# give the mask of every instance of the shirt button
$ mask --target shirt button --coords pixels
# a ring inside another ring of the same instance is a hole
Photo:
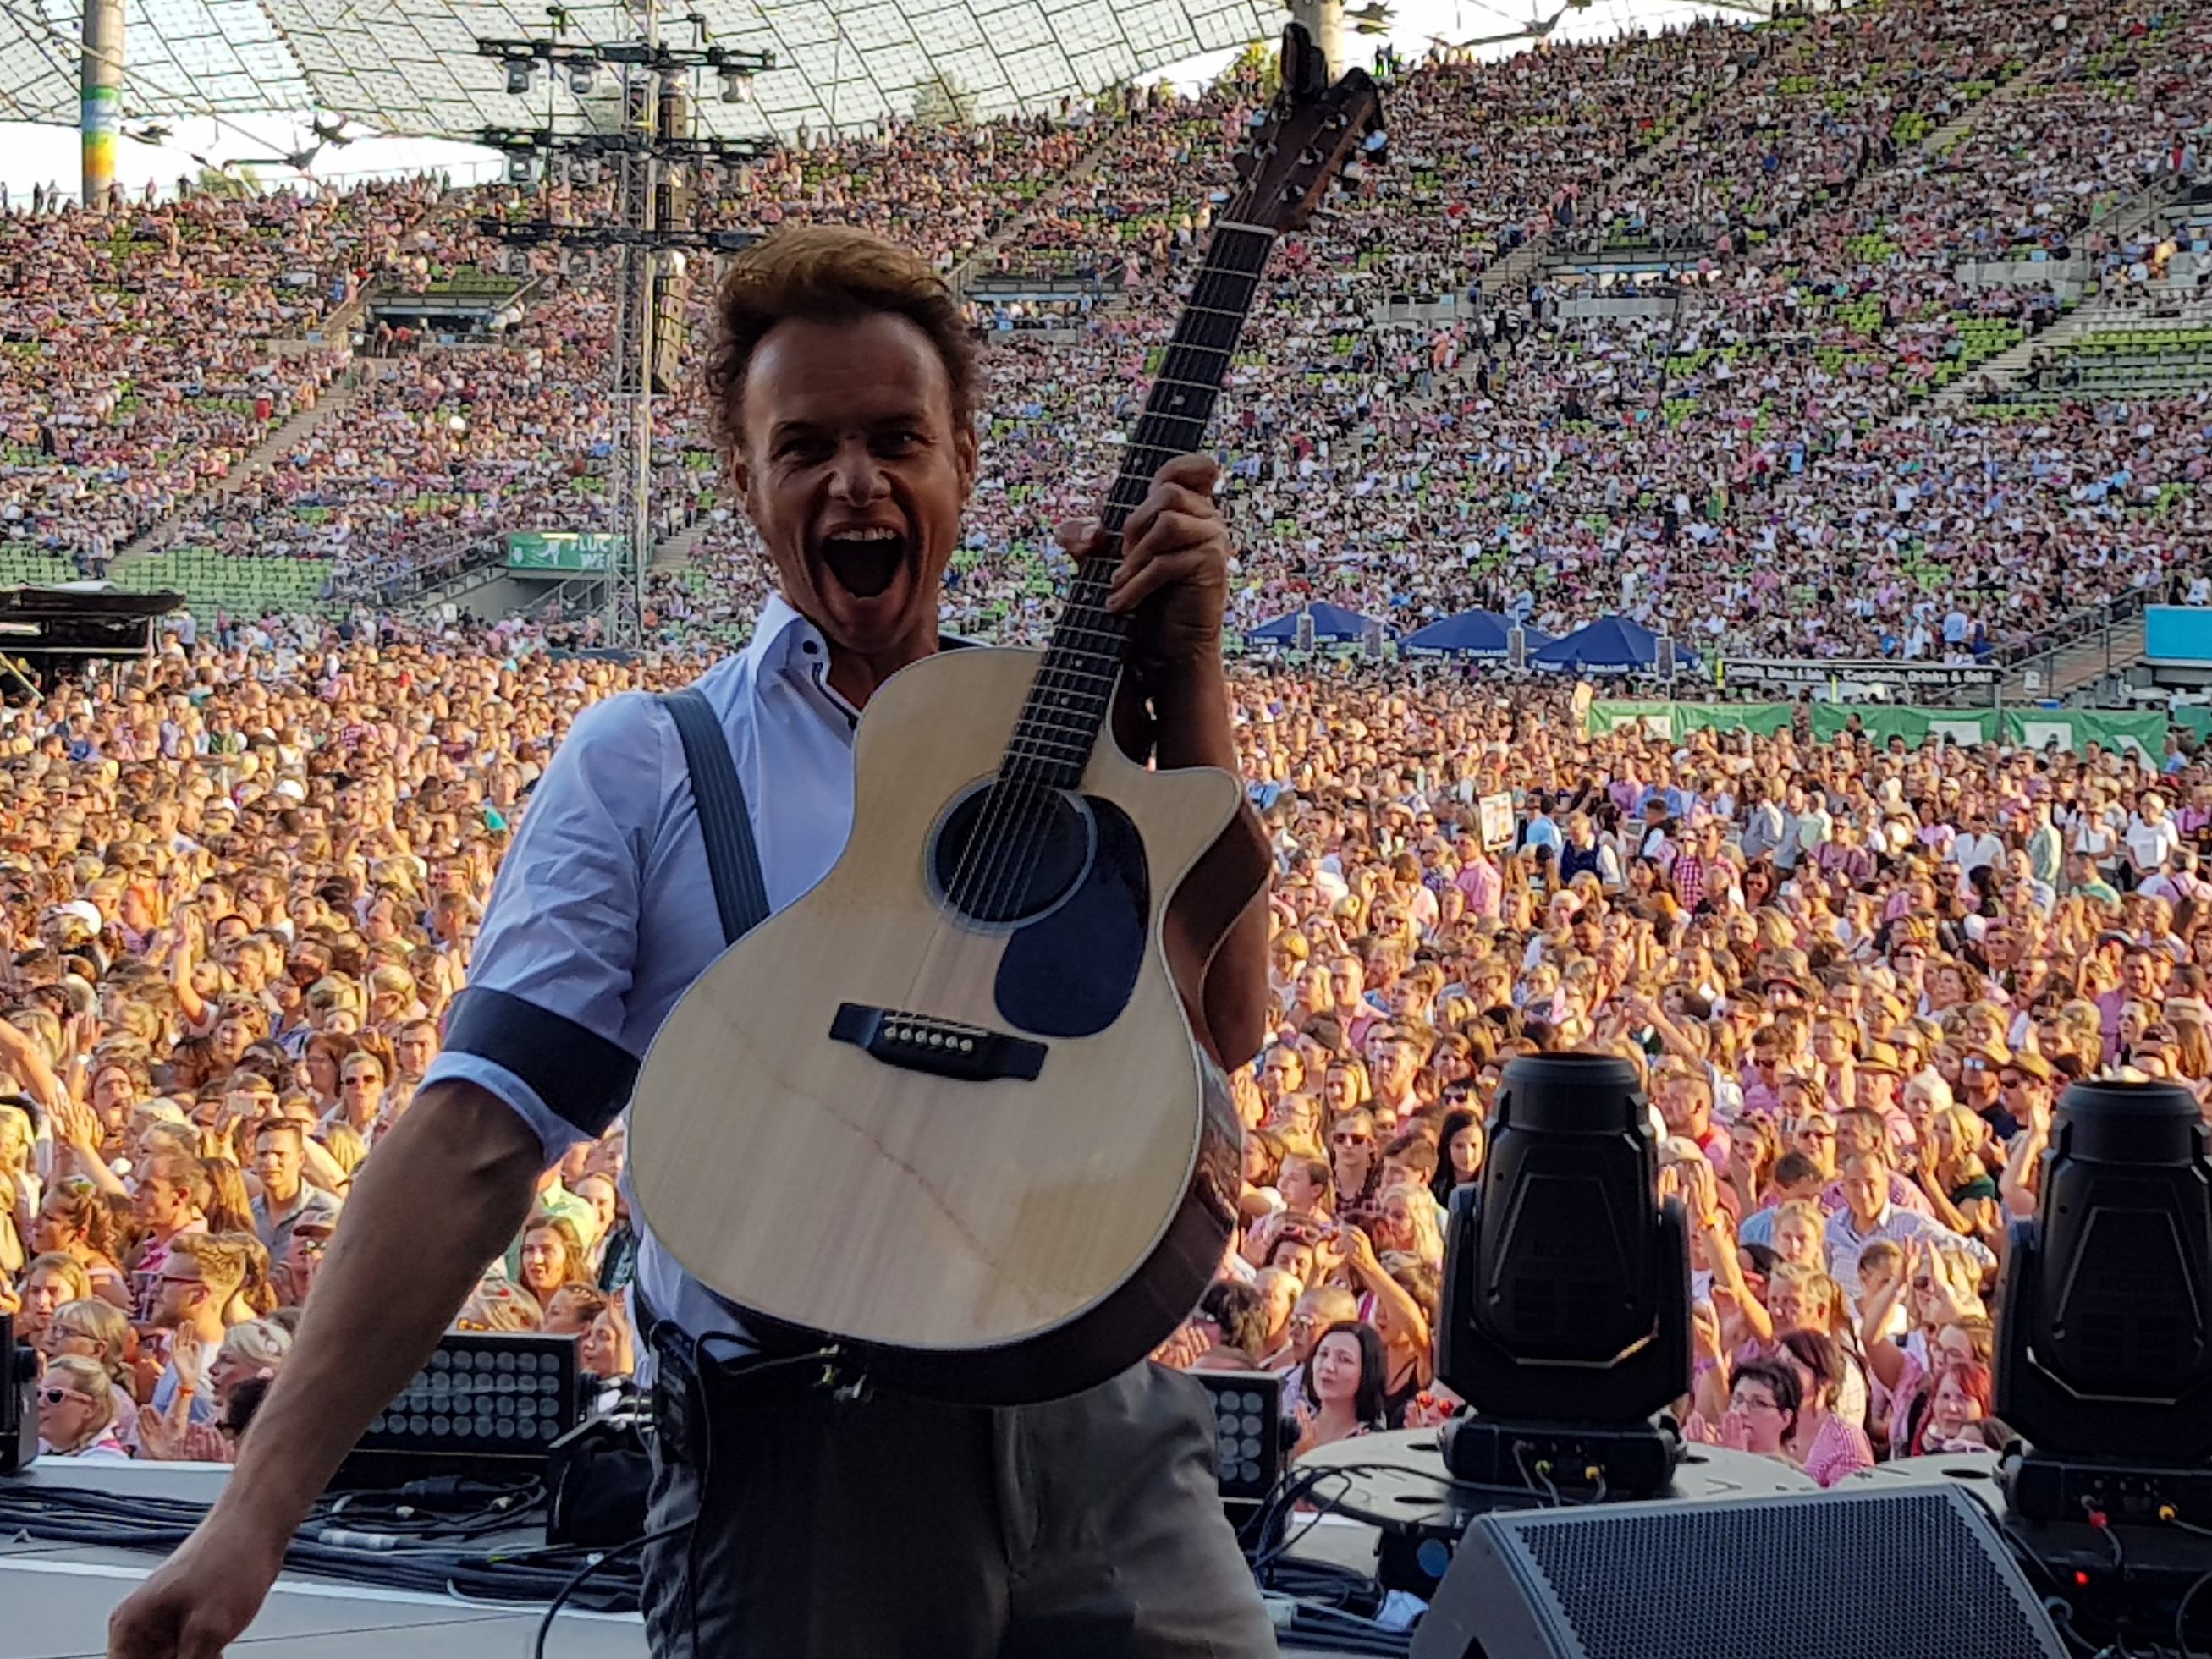
[[[805,653],[811,656],[817,653],[819,648],[817,642],[810,639],[802,642],[802,649]]]

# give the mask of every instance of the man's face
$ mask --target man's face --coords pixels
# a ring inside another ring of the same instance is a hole
[[[1863,1158],[1851,1163],[1843,1178],[1844,1196],[1854,1216],[1863,1225],[1880,1220],[1887,1202],[1887,1171],[1877,1160]]]
[[[151,1323],[167,1328],[174,1328],[191,1321],[194,1310],[208,1292],[208,1287],[200,1278],[197,1264],[188,1252],[173,1252],[161,1273]]]
[[[187,1206],[184,1188],[158,1176],[143,1182],[134,1197],[134,1211],[138,1219],[152,1227],[179,1226],[187,1218]]]
[[[264,1133],[256,1139],[254,1170],[264,1186],[276,1192],[291,1193],[299,1184],[304,1158],[298,1135],[280,1132]]]
[[[904,317],[877,313],[854,324],[784,320],[763,339],[749,364],[732,465],[734,480],[775,568],[785,598],[839,647],[865,658],[925,647],[935,624],[941,575],[953,550],[977,462],[973,432],[956,418],[946,368],[924,331]]]
[[[395,1041],[395,1055],[402,1073],[406,1076],[418,1078],[426,1071],[435,1053],[435,1041],[434,1032],[428,1027],[417,1025],[404,1029]]]

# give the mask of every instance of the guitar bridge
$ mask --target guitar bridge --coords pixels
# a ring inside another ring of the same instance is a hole
[[[1034,1080],[1039,1076],[1048,1051],[1044,1043],[927,1016],[848,1002],[840,1006],[829,1033],[831,1040],[853,1044],[889,1066],[970,1081],[1007,1079]]]

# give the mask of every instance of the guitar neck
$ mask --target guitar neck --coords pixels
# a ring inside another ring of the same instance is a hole
[[[1167,460],[1200,447],[1276,236],[1265,228],[1226,220],[1217,222],[1192,289],[1123,453],[1123,460],[1099,515],[1109,539],[1107,550],[1081,562],[1006,754],[1002,776],[1059,788],[1077,788],[1109,709],[1127,634],[1127,619],[1105,608],[1112,576],[1120,562],[1119,533],[1151,489],[1153,476]]]

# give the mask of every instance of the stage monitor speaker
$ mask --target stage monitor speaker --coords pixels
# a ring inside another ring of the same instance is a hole
[[[35,1390],[41,1374],[40,1355],[27,1343],[16,1340],[14,1316],[0,1313],[0,1474],[16,1474],[37,1460],[40,1443]]]
[[[1940,1487],[1838,1491],[1718,1502],[1666,1502],[1490,1513],[1471,1523],[1413,1644],[1413,1659],[2064,1659],[2068,1650],[1982,1509],[1961,1490]]]

